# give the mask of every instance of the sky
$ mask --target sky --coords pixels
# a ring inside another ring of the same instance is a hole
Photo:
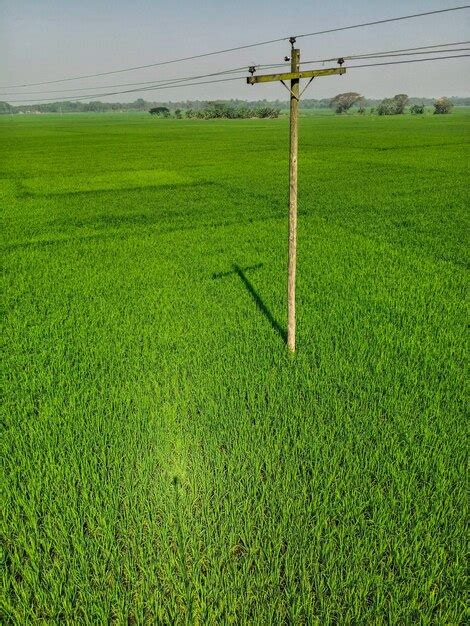
[[[59,98],[89,92],[89,87],[102,86],[105,92],[109,85],[198,75],[244,66],[282,62],[289,49],[287,41],[175,64],[91,79],[25,88],[6,88],[11,85],[45,81],[148,64],[281,37],[466,4],[461,0],[339,0],[335,2],[322,0],[267,0],[166,0],[0,0],[0,100],[13,102],[23,99]],[[305,97],[328,98],[345,91],[356,91],[370,98],[383,98],[399,93],[427,97],[470,95],[470,58],[352,70],[345,75],[315,79]],[[298,39],[302,59],[307,60],[470,40],[470,9],[324,35]],[[241,80],[220,83],[93,98],[105,101],[132,101],[139,97],[157,101],[225,99],[286,99],[287,93],[280,83],[250,86]],[[83,90],[74,92],[64,90],[75,88]]]

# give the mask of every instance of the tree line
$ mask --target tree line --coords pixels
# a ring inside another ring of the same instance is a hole
[[[5,102],[0,102],[0,114],[31,113],[107,112],[148,111],[152,108],[161,106],[167,108],[173,117],[178,109],[184,116],[188,110],[194,113],[195,118],[196,112],[200,112],[213,105],[207,101],[188,100],[173,102],[151,102],[140,98],[131,102],[108,102],[94,101],[85,103],[73,101],[31,104],[15,106]],[[248,111],[273,108],[277,110],[286,110],[289,102],[281,100],[270,101],[265,99],[256,101],[233,99],[231,100],[220,100],[216,102],[225,105],[231,110],[235,109],[242,112],[250,118],[254,115],[248,115]],[[328,109],[331,105],[331,98],[323,99],[302,99],[300,103],[300,109]],[[371,109],[377,110],[383,100],[369,99],[361,96],[361,100],[357,104],[358,108]],[[410,97],[407,106],[413,107],[414,105],[433,106],[435,99]],[[447,99],[455,106],[470,106],[470,98],[452,97]]]
[[[174,110],[173,115],[168,107],[162,106],[154,107],[149,110],[150,114],[160,117],[167,118],[172,117],[179,119],[185,117],[189,119],[248,119],[252,118],[269,119],[274,119],[279,117],[280,109],[272,106],[259,106],[255,107],[239,106],[215,101],[217,102],[208,102],[205,107],[196,109],[190,108],[183,110],[178,108]]]
[[[270,106],[253,107],[239,106],[218,101],[207,103],[204,107],[196,109],[188,108],[184,110],[178,108],[172,113],[168,107],[164,106],[153,107],[148,111],[153,115],[165,118],[173,117],[179,120],[183,117],[197,119],[242,119],[255,118],[278,118],[281,109]],[[343,114],[356,105],[359,114],[364,114],[366,110],[365,106],[366,102],[364,97],[360,94],[355,92],[340,93],[329,101],[329,106],[335,110],[337,114]],[[401,115],[405,113],[406,107],[411,103],[408,94],[398,94],[390,98],[386,98],[379,102],[376,108],[372,107],[370,111],[379,115]],[[451,112],[454,103],[448,98],[442,97],[433,101],[434,114],[447,114]],[[425,113],[424,103],[415,103],[410,105],[410,113],[417,115]]]
[[[335,109],[337,114],[341,114],[349,111],[352,107],[357,106],[359,113],[363,114],[366,112],[365,103],[365,99],[360,93],[353,92],[339,94],[330,100],[330,107]],[[377,108],[371,107],[371,113],[376,113],[381,116],[386,115],[400,115],[405,113],[406,108],[410,103],[410,97],[406,94],[398,94],[390,98],[386,98],[379,102]],[[452,100],[446,97],[440,97],[432,102],[435,114],[449,114],[454,106]],[[423,114],[425,111],[425,103],[414,103],[410,107],[411,114]]]

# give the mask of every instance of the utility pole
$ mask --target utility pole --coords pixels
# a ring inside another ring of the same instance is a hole
[[[298,163],[298,111],[300,95],[300,78],[292,78],[290,92],[290,150],[289,173],[289,198],[288,273],[287,299],[288,303],[287,330],[287,344],[290,351],[295,353],[296,335],[295,295],[297,240],[297,185]],[[295,74],[300,72],[300,49],[294,48],[295,39],[291,39],[292,48],[291,55],[291,73]]]
[[[297,209],[298,135],[298,111],[300,98],[315,77],[335,75],[343,75],[347,69],[342,67],[343,59],[338,60],[339,68],[300,71],[300,49],[294,47],[296,38],[292,36],[289,40],[291,44],[291,71],[287,73],[254,76],[257,67],[253,66],[248,69],[252,76],[247,77],[247,83],[252,85],[265,82],[279,81],[290,91],[290,148],[289,171],[289,214],[287,302],[287,345],[290,352],[294,353],[296,348],[296,304],[295,295],[296,273],[297,237]],[[311,78],[301,93],[300,91],[300,78]],[[285,80],[290,80],[290,88],[286,85]],[[286,62],[290,60],[285,57]]]

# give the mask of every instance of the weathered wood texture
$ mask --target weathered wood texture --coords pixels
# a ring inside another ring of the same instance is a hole
[[[320,77],[332,75],[341,75],[346,73],[346,68],[342,67],[337,68],[333,68],[314,70],[309,70],[274,74],[253,76],[247,77],[247,84],[253,84],[267,82],[305,78]]]
[[[298,142],[298,115],[300,84],[300,78],[295,76],[291,80],[290,111],[290,153],[289,176],[289,225],[288,248],[288,284],[287,288],[288,310],[287,339],[288,347],[291,352],[295,352],[296,342],[295,290],[296,272],[297,222],[297,186]],[[299,73],[300,59],[300,50],[292,48],[291,57],[291,72],[294,76]]]

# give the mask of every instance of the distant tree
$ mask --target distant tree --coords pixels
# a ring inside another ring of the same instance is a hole
[[[235,108],[232,104],[228,104],[223,102],[215,101],[207,102],[207,106],[203,110],[203,117],[206,119],[211,119],[224,118],[233,119],[237,117]]]
[[[386,98],[378,105],[377,110],[378,115],[396,115],[403,114],[407,103],[409,99],[406,94],[399,94],[391,98]]]
[[[384,98],[380,103],[377,108],[377,112],[379,116],[387,115],[391,115],[395,114],[394,104],[392,99],[390,98]]]
[[[174,113],[175,118],[177,119],[181,119],[182,117],[182,113],[180,109],[176,109]]]
[[[424,104],[415,104],[410,107],[410,112],[415,115],[424,114],[425,108]]]
[[[265,106],[267,107],[260,107],[254,110],[254,113],[256,117],[264,119],[267,118],[273,119],[279,117],[279,109],[277,109],[273,107]]]
[[[138,110],[143,110],[146,108],[147,104],[142,98],[138,98],[133,104],[133,108],[140,109]]]
[[[405,110],[405,108],[409,100],[409,98],[407,94],[398,94],[393,97],[392,101],[393,101],[395,111],[393,112],[396,114],[403,114]]]
[[[336,113],[341,114],[347,111],[354,105],[358,103],[362,103],[364,99],[362,95],[354,92],[346,92],[348,93],[339,94],[330,100],[330,107],[335,108]]]
[[[237,119],[260,118],[267,118],[274,119],[278,117],[280,113],[280,109],[274,106],[266,105],[258,106],[247,103],[239,107],[237,101],[232,101],[228,103],[218,101],[206,102],[204,107],[199,108],[196,110],[190,108],[186,110],[186,118],[209,119]]]
[[[434,114],[447,114],[451,113],[453,106],[452,102],[448,98],[444,97],[439,97],[434,103]]]
[[[240,106],[242,107],[238,107],[237,111],[239,119],[246,119],[251,117],[252,113],[252,112],[249,108],[245,106]]]
[[[168,108],[166,107],[160,106],[158,107],[154,107],[149,110],[150,115],[155,115],[160,117],[164,117],[166,118],[170,116],[170,112]]]
[[[0,102],[0,114],[7,114],[13,111],[15,109],[9,103],[5,102],[1,101],[3,102]]]
[[[366,109],[361,105],[358,110],[358,112],[360,115],[364,115],[366,113]]]
[[[93,101],[86,104],[85,105],[85,109],[86,111],[95,112],[99,112],[104,110],[103,105],[100,101]]]

